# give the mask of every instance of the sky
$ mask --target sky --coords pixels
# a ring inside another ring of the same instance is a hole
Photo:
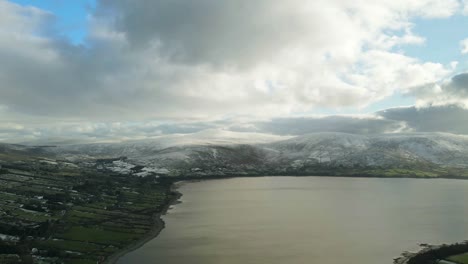
[[[47,0],[0,0],[0,142],[94,142],[152,138],[162,135],[196,133],[207,130],[214,131],[251,132],[279,135],[297,135],[319,132],[338,132],[363,134],[429,132],[468,134],[468,20],[468,0],[377,0],[373,1],[319,0],[315,1],[301,0],[280,1],[262,0],[195,0],[85,0],[81,1]]]

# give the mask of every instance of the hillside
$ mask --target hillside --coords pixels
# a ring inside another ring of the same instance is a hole
[[[440,176],[453,177],[465,175],[465,170],[468,166],[468,137],[450,134],[432,133],[389,134],[377,135],[359,135],[339,133],[318,133],[281,140],[254,138],[239,140],[231,137],[228,141],[220,137],[210,141],[208,136],[201,139],[199,135],[167,139],[163,138],[156,140],[101,144],[66,145],[47,149],[47,153],[71,160],[123,158],[119,160],[109,160],[99,165],[127,173],[137,166],[136,172],[143,176],[152,173],[170,176],[217,176],[240,175],[338,175],[385,176],[425,176],[429,177]]]

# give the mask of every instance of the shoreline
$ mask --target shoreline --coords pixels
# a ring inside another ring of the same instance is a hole
[[[468,180],[466,177],[428,177],[406,176],[394,176],[390,177],[386,176],[370,176],[366,175],[362,176],[352,175],[348,176],[344,175],[321,175],[323,176],[315,175],[248,175],[230,176],[224,175],[219,177],[207,176],[196,177],[196,176],[174,177],[175,181],[170,185],[170,192],[174,194],[174,198],[173,196],[164,207],[162,211],[155,214],[153,216],[155,222],[151,230],[140,239],[112,255],[106,258],[103,264],[115,264],[124,256],[140,248],[150,241],[158,237],[161,232],[165,227],[165,223],[162,218],[171,208],[171,206],[181,203],[180,198],[184,195],[177,190],[185,183],[206,181],[207,180],[215,180],[239,178],[251,178],[274,177],[320,177],[343,178],[369,178],[392,179],[418,179],[435,180],[439,179],[460,180]],[[399,257],[394,259],[394,264],[407,264],[414,256],[419,255],[421,251],[415,253],[405,252]]]
[[[119,251],[114,254],[107,257],[103,264],[115,264],[124,256],[140,248],[147,243],[157,237],[160,233],[165,227],[165,223],[161,216],[166,215],[171,208],[171,206],[181,203],[180,198],[184,195],[178,191],[179,187],[186,181],[175,181],[170,187],[170,192],[176,194],[168,202],[164,207],[162,211],[157,213],[152,216],[155,221],[151,230],[140,239],[131,244]]]
[[[399,257],[394,259],[394,264],[423,264],[432,263],[433,261],[437,261],[442,260],[448,257],[453,255],[462,254],[468,252],[468,240],[466,241],[457,243],[449,244],[436,245],[424,244],[420,244],[421,249],[416,252],[405,252]]]
[[[316,174],[318,175],[310,174],[305,175],[299,174],[290,175],[286,174],[276,174],[262,175],[264,174],[256,175],[258,174],[251,175],[247,174],[245,175],[238,175],[234,176],[230,175],[212,175],[208,176],[204,175],[200,176],[173,176],[177,181],[175,182],[196,182],[210,180],[232,179],[237,178],[253,178],[276,177],[295,177],[299,178],[306,177],[315,177],[338,178],[350,178],[373,179],[405,179],[428,180],[468,180],[468,177],[460,176],[421,176],[403,175],[397,176],[371,175],[324,175]]]

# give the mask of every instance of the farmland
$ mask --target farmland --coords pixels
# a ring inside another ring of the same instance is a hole
[[[164,209],[175,194],[170,191],[171,182],[164,182],[153,175],[142,177],[113,173],[109,171],[95,169],[99,165],[94,162],[75,163],[33,156],[8,155],[8,159],[0,159],[0,263],[66,263],[81,264],[105,262],[108,257],[130,246],[145,237],[152,229],[157,228],[160,213]]]

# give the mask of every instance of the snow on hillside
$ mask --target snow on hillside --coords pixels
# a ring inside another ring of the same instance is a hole
[[[342,165],[346,165],[348,161],[352,163],[367,166],[387,165],[398,162],[411,161],[428,162],[443,165],[468,166],[468,137],[450,134],[432,133],[396,134],[372,135],[354,135],[339,133],[319,133],[299,137],[270,144],[270,147],[278,150],[290,157],[313,159],[319,162],[334,162]]]
[[[235,132],[218,129],[209,129],[197,133],[189,134],[177,134],[154,137],[150,139],[129,141],[125,141],[118,143],[99,143],[87,144],[65,145],[57,146],[55,151],[61,153],[85,154],[91,156],[100,156],[104,157],[111,156],[113,157],[124,156],[139,158],[148,157],[166,148],[186,146],[217,145],[259,144],[272,142],[292,138],[289,136],[281,136],[257,133]]]
[[[155,138],[150,140],[125,142],[113,144],[94,144],[61,146],[53,150],[59,155],[70,158],[83,156],[92,157],[127,157],[130,164],[142,165],[150,171],[165,172],[170,175],[184,175],[188,174],[209,175],[242,174],[263,174],[272,173],[279,174],[286,170],[301,173],[301,170],[308,171],[316,167],[344,168],[365,167],[386,168],[420,166],[432,166],[468,168],[468,137],[441,133],[424,133],[361,135],[338,133],[317,133],[292,138],[252,133],[244,133],[213,130],[187,135],[174,135]]]

